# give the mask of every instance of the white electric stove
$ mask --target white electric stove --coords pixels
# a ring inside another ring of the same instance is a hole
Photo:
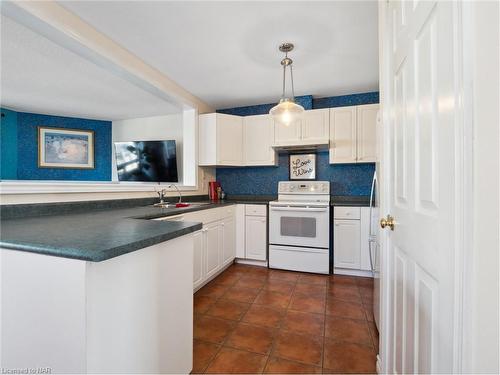
[[[270,202],[269,213],[269,268],[328,274],[329,270],[330,220],[330,183],[326,181],[281,181],[278,188],[278,200]]]

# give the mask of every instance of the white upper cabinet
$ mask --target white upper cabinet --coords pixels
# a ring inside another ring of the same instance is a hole
[[[283,124],[275,123],[275,133],[274,146],[296,146],[309,145],[328,144],[329,134],[329,109],[317,109],[315,110],[309,110],[305,112],[301,120],[294,122],[287,126]]]
[[[329,157],[330,163],[356,163],[356,107],[340,107],[330,109],[330,148]]]
[[[377,119],[377,115],[379,108],[379,104],[373,104],[369,105],[362,105],[357,107],[357,162],[375,162],[377,157],[376,142]]]
[[[243,154],[243,117],[217,113],[204,114],[199,116],[199,166],[213,166],[217,165],[224,166],[240,166],[244,165]]]
[[[319,144],[328,143],[329,137],[329,109],[327,108],[325,109],[320,109],[305,111],[302,123],[302,131],[301,138],[304,143]]]
[[[271,115],[256,115],[254,116],[247,116],[243,118],[243,132],[244,154],[244,164],[248,166],[257,166],[276,165],[276,153],[272,146],[274,142],[274,124]]]
[[[280,123],[274,123],[275,134],[274,141],[274,145],[294,145],[300,143],[301,135],[301,131],[302,121],[300,120],[290,123],[289,125],[285,125]]]
[[[376,143],[377,113],[379,108],[378,104],[344,107],[339,107],[330,109],[330,148],[329,159],[331,164],[338,163],[355,163],[374,162],[377,160]]]

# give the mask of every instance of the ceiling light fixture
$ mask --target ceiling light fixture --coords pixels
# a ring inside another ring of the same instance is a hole
[[[301,117],[304,112],[304,108],[295,102],[294,89],[292,63],[293,65],[293,60],[288,57],[288,53],[294,49],[293,43],[284,42],[279,46],[279,50],[285,54],[285,58],[281,59],[281,64],[283,67],[283,83],[282,96],[278,104],[271,109],[269,113],[270,113],[275,121],[284,125],[287,126],[301,118]],[[291,86],[291,97],[286,97],[286,69],[288,66],[290,70]]]

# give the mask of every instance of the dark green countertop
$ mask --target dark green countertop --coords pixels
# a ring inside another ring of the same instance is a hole
[[[74,213],[68,213],[72,206],[67,204],[62,213],[52,215],[43,214],[38,216],[19,217],[20,213],[16,211],[12,218],[4,219],[8,215],[3,216],[0,222],[0,247],[10,249],[75,259],[98,262],[154,245],[198,230],[202,228],[202,223],[170,221],[156,221],[152,219],[240,203],[267,204],[267,199],[239,199],[222,201],[199,206],[195,205],[184,208],[161,208],[144,205],[133,207],[128,206],[123,208],[116,207],[116,202],[108,209],[103,209],[103,204],[99,204],[99,209],[94,209],[82,212],[82,204],[73,206],[79,209]],[[57,205],[51,204],[53,209]]]
[[[370,197],[368,196],[331,196],[331,199],[330,204],[333,206],[343,206],[364,207],[369,207],[370,203]]]

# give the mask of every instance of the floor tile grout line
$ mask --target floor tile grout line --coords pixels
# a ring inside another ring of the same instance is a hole
[[[326,328],[327,320],[326,322],[327,317],[326,313],[328,301],[328,285],[327,284],[327,288],[325,294],[325,304],[323,314],[324,319],[323,332],[323,337],[322,356],[322,360],[321,362],[322,374],[324,371],[325,352],[326,336]],[[329,279],[328,282],[330,281]]]
[[[247,309],[241,315],[238,320],[233,320],[217,317],[213,317],[204,313],[198,315],[222,320],[231,322],[233,324],[233,328],[228,333],[221,344],[215,343],[208,341],[197,339],[197,340],[210,343],[215,345],[219,345],[219,348],[207,365],[204,371],[205,372],[213,362],[223,347],[232,348],[238,350],[242,350],[249,353],[264,355],[266,354],[253,352],[248,350],[236,348],[229,346],[225,346],[230,336],[235,330],[237,325],[242,322],[252,325],[260,326],[261,325],[245,322],[242,319],[253,305],[259,305],[252,302],[231,301],[233,302],[244,303],[248,305]],[[324,346],[326,338],[326,317],[327,303],[330,299],[328,296],[329,285],[327,284],[325,300],[325,304],[323,312],[324,320],[325,320],[323,330],[323,346],[321,364],[321,370],[324,371],[324,353],[325,351]],[[276,339],[281,332],[284,331],[283,322],[283,317],[279,324],[278,328],[272,328],[276,331],[273,340],[272,347],[267,355],[266,363],[263,368],[264,372],[273,355]],[[375,349],[374,336],[370,327],[373,322],[368,319],[366,308],[362,300],[361,304],[359,304],[364,311],[364,319],[362,319],[368,327],[372,345],[369,346]],[[285,315],[291,310],[290,308],[296,287],[299,283],[300,276],[295,280],[294,286],[290,295],[290,299],[285,309],[283,309]],[[228,290],[232,288],[236,282],[228,286],[226,291],[221,296],[215,297],[215,301],[211,304],[214,305],[218,300],[223,299],[231,300],[224,297]],[[310,366],[313,364],[282,358],[288,361],[299,363]],[[263,290],[267,284],[270,278],[268,278],[266,282],[263,283],[259,289],[258,287],[259,293]],[[359,284],[355,284],[360,294],[360,288]],[[345,342],[342,340],[333,340],[337,342]],[[276,309],[270,308],[274,310],[282,310],[280,309]],[[300,312],[307,313],[305,310]],[[276,358],[281,358],[283,357],[276,356]],[[361,345],[367,347],[367,345]]]

